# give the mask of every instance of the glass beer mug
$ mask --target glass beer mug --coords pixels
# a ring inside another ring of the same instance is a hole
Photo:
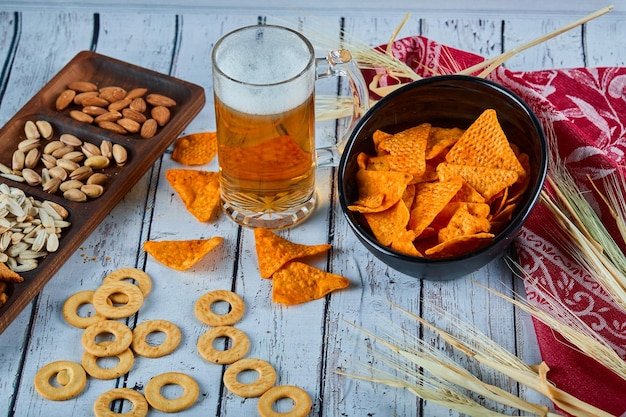
[[[316,60],[312,44],[300,33],[280,26],[258,25],[238,29],[226,35],[218,41],[212,52],[214,97],[222,205],[226,213],[237,223],[254,228],[258,227],[276,229],[290,227],[301,222],[313,211],[315,204],[315,167],[335,164],[341,149],[341,140],[332,148],[315,149],[315,101],[314,86],[316,79],[331,76],[348,76],[354,98],[353,117],[344,139],[368,107],[368,93],[362,76],[347,50],[331,51],[325,60]]]

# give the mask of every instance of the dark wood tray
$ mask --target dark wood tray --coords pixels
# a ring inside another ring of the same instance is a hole
[[[88,51],[83,51],[78,54],[11,118],[0,130],[0,162],[10,167],[12,155],[19,142],[25,139],[24,126],[26,121],[47,120],[53,125],[56,140],[62,133],[69,133],[97,145],[106,140],[124,145],[128,152],[128,163],[122,167],[112,165],[103,171],[109,176],[103,195],[98,198],[79,203],[67,201],[61,194],[51,194],[44,192],[41,186],[35,187],[0,177],[0,181],[12,187],[19,188],[38,200],[49,200],[59,203],[69,211],[71,226],[63,231],[59,249],[42,260],[35,270],[22,273],[24,283],[9,284],[8,293],[9,299],[0,310],[0,334],[8,326],[110,212],[181,133],[191,120],[198,114],[205,104],[205,95],[202,87],[178,79]],[[55,109],[56,98],[70,82],[78,80],[89,81],[99,86],[118,86],[129,90],[136,87],[148,88],[148,93],[159,93],[174,99],[177,104],[171,110],[171,120],[150,139],[142,139],[139,134],[125,135],[116,134],[95,126],[76,121],[69,117],[69,109],[60,112]]]

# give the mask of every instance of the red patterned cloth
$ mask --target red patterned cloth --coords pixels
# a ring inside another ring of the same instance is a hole
[[[626,68],[592,68],[556,69],[528,72],[514,72],[501,67],[490,74],[489,78],[511,89],[528,103],[547,129],[554,133],[557,140],[556,152],[569,170],[586,196],[618,243],[625,249],[613,221],[606,211],[604,205],[590,187],[587,177],[591,177],[596,182],[615,170],[621,173],[626,169]],[[621,357],[626,359],[626,314],[568,254],[562,243],[552,216],[543,205],[538,204],[515,242],[520,262],[532,279],[564,303],[580,318],[602,336]],[[626,415],[626,382],[609,370],[576,351],[544,325],[535,320],[535,327],[542,358],[551,369],[548,376],[558,387],[595,406],[617,416]],[[434,74],[450,74],[483,61],[482,57],[443,45],[423,37],[417,36],[398,40],[393,45],[393,55],[406,63],[418,74],[425,77]],[[543,297],[527,284],[527,298],[532,303],[541,303]],[[390,85],[404,81],[383,77],[379,85]],[[365,72],[366,79],[371,79],[373,72]]]

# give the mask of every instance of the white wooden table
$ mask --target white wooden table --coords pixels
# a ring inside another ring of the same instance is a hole
[[[187,212],[165,178],[166,170],[180,167],[167,152],[85,241],[36,298],[0,336],[0,416],[34,416],[91,415],[95,397],[112,387],[123,386],[142,390],[149,379],[161,372],[178,371],[190,374],[200,384],[200,397],[193,407],[179,414],[190,416],[255,416],[257,399],[244,400],[228,392],[221,383],[224,367],[205,362],[197,353],[196,341],[207,328],[193,317],[193,304],[200,295],[214,289],[234,290],[245,299],[247,311],[238,326],[252,341],[248,356],[266,359],[276,367],[279,384],[294,384],[306,390],[314,401],[311,416],[434,416],[458,415],[415,397],[411,393],[337,375],[335,370],[357,371],[356,364],[373,360],[366,350],[369,340],[353,329],[349,322],[375,332],[383,330],[388,319],[417,335],[421,327],[390,307],[389,300],[438,324],[441,318],[428,306],[434,304],[475,324],[492,338],[531,364],[540,360],[531,320],[508,304],[471,283],[471,279],[504,292],[524,289],[499,258],[464,279],[446,282],[421,281],[393,271],[371,256],[351,233],[338,206],[335,169],[324,169],[318,173],[319,206],[313,216],[301,225],[280,234],[299,243],[332,243],[330,255],[313,259],[315,266],[350,278],[351,286],[324,299],[289,308],[271,302],[271,282],[259,278],[252,230],[237,227],[223,215],[216,223],[201,224]],[[234,14],[223,8],[199,7],[192,9],[170,7],[151,12],[149,7],[125,12],[120,8],[99,7],[92,2],[89,8],[52,7],[46,10],[17,5],[0,5],[0,123],[4,123],[80,50],[91,50],[204,86],[208,102],[184,133],[214,130],[210,55],[213,44],[229,30],[263,21],[297,26],[316,20],[329,36],[338,36],[340,27],[371,46],[386,43],[407,10],[414,14],[398,37],[420,34],[448,45],[490,57],[579,18],[588,12],[544,13],[531,10],[524,14],[503,10],[436,13],[431,4],[427,17],[421,17],[419,8],[368,13],[335,10],[315,16],[285,7],[276,9],[276,17],[259,13],[252,8],[237,8]],[[115,269],[130,266],[145,270],[154,279],[154,290],[130,325],[155,318],[169,319],[181,327],[184,340],[175,352],[160,359],[137,358],[132,371],[118,380],[102,381],[90,378],[84,392],[73,400],[57,402],[42,399],[32,386],[36,370],[56,359],[80,360],[83,350],[80,341],[81,331],[65,323],[60,308],[67,297],[80,290],[96,288],[105,275]],[[620,22],[625,17],[618,3],[614,14],[570,32],[509,60],[507,67],[518,70],[583,66],[625,65],[626,55],[626,30]],[[223,245],[188,272],[177,272],[160,265],[140,249],[144,240],[205,238],[222,235]],[[537,402],[542,398],[482,369],[482,376]],[[335,139],[335,123],[322,123],[317,130],[321,145]],[[428,341],[437,346],[445,346],[439,338],[428,335]],[[201,169],[217,170],[214,162]],[[163,415],[153,409],[149,415]]]

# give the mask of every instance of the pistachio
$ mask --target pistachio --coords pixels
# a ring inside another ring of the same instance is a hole
[[[40,147],[41,141],[38,139],[26,139],[24,140],[19,142],[18,145],[18,149],[25,153],[26,153],[32,149]]]
[[[48,140],[52,138],[54,132],[51,123],[45,120],[39,120],[35,122],[35,124],[42,138],[46,140]]]
[[[12,169],[16,171],[20,171],[24,168],[25,162],[25,156],[24,152],[18,149],[14,151],[12,158]]]
[[[71,172],[79,168],[80,166],[79,164],[73,161],[65,159],[58,159],[57,162],[57,167],[60,167],[64,169],[68,172]]]
[[[114,144],[112,150],[113,158],[117,166],[123,166],[126,164],[128,156],[127,151],[122,145],[118,144]]]
[[[43,153],[51,155],[52,153],[58,149],[62,148],[66,146],[63,142],[59,141],[51,141],[46,144],[43,150]]]
[[[77,137],[74,135],[67,133],[65,133],[60,136],[59,141],[68,146],[75,147],[80,147],[82,144],[82,140]]]
[[[51,153],[51,155],[58,159],[63,157],[66,154],[75,150],[73,146],[64,145],[63,147],[57,149]]]
[[[63,155],[62,159],[66,159],[75,162],[79,163],[80,162],[85,158],[85,156],[82,151],[73,151]]]
[[[68,177],[68,171],[66,170],[61,166],[58,165],[48,170],[48,175],[52,178],[56,178],[62,180],[60,181],[65,181]]]
[[[35,168],[38,163],[41,156],[41,152],[38,148],[34,148],[30,150],[29,150],[25,157],[25,159],[24,164],[26,168]]]
[[[26,168],[22,171],[22,175],[24,179],[29,185],[33,186],[37,186],[41,184],[42,182],[42,178],[37,172],[32,169],[28,168]]]
[[[80,181],[71,179],[62,182],[59,187],[60,192],[64,192],[71,189],[80,189],[84,184]]]
[[[95,155],[88,158],[84,161],[84,165],[92,168],[93,169],[102,169],[108,167],[110,163],[110,159],[104,156],[100,155]],[[115,145],[114,144],[113,149],[115,149]]]
[[[41,157],[41,160],[45,167],[50,169],[51,168],[55,167],[56,165],[57,158],[51,155],[47,154],[43,154]]]
[[[93,175],[93,170],[91,167],[83,165],[70,173],[69,176],[72,179],[81,181],[85,181]]]
[[[112,142],[108,140],[103,140],[100,145],[101,155],[106,157],[108,158],[112,158]]]
[[[87,201],[87,196],[84,192],[79,189],[69,189],[63,193],[63,197],[68,200],[75,202],[82,202]]]
[[[86,184],[104,185],[108,180],[108,176],[102,173],[93,173],[92,175],[87,178]]]
[[[89,142],[84,142],[81,148],[82,152],[85,156],[86,157],[88,157],[96,155],[102,155],[101,151],[99,147]]]
[[[100,197],[103,193],[105,188],[101,185],[95,184],[85,184],[87,185],[83,185],[80,189],[87,197],[91,198],[95,198]]]
[[[62,180],[58,178],[50,178],[50,180],[49,180],[43,184],[43,191],[52,194],[56,193],[59,189],[60,183],[61,185]]]

